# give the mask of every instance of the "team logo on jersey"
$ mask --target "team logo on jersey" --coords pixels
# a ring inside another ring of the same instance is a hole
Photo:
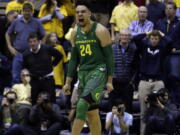
[[[100,97],[100,93],[96,93],[95,96],[96,99],[98,100]]]

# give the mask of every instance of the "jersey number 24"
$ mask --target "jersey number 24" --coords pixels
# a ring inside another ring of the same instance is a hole
[[[90,44],[86,44],[88,45],[80,45],[80,50],[81,56],[92,55],[91,47]]]

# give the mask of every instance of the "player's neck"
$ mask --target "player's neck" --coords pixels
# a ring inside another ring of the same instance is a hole
[[[93,22],[94,21],[89,21],[89,23],[88,23],[83,27],[81,27],[81,31],[84,33],[86,33],[91,29]]]

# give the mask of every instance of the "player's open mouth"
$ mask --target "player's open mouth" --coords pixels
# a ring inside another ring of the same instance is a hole
[[[79,19],[79,22],[84,22],[84,19]]]

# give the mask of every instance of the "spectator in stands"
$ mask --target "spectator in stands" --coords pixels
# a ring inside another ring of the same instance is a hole
[[[3,0],[0,2],[9,2],[13,0],[11,0]]]
[[[1,129],[0,133],[4,133],[4,135],[23,135],[23,133],[19,124],[20,124],[21,120],[21,115],[18,109],[17,110],[17,106],[16,101],[17,97],[16,93],[12,91],[8,91],[5,95],[5,96],[2,101],[0,108],[0,128],[1,126],[0,131]]]
[[[17,107],[18,110],[21,115],[20,114],[21,121],[21,125],[27,125],[28,123],[28,119],[26,118],[28,118],[31,106],[31,87],[29,83],[30,81],[30,75],[28,70],[27,69],[23,69],[21,72],[21,79],[22,83],[17,84],[13,85],[12,90],[16,93],[17,97],[16,101]]]
[[[176,51],[180,50],[180,45],[179,47],[180,41],[180,33],[179,35],[180,31],[180,22],[178,22],[176,28],[175,27],[174,31],[171,36],[173,43],[173,48],[175,48],[174,52],[175,51]]]
[[[30,2],[34,5],[34,12],[33,16],[36,17],[38,17],[39,12],[41,7],[45,2],[47,0],[27,0]]]
[[[75,18],[75,12],[76,14],[75,7],[75,1],[69,0],[62,0],[62,3],[65,8],[67,12],[67,16],[63,19],[62,24],[63,22],[63,28],[64,34],[68,32],[69,28],[71,27],[74,22]]]
[[[12,22],[16,19],[18,14],[15,10],[13,10],[9,11],[6,15],[7,16],[1,16],[0,19],[0,29],[1,27],[0,32],[0,51],[3,55],[8,56],[8,53],[9,55],[7,48],[8,50],[6,43],[5,34],[8,28]]]
[[[117,40],[120,37],[118,36],[119,30],[120,30],[128,27],[130,23],[134,20],[137,20],[138,18],[138,9],[136,5],[135,6],[132,0],[126,0],[121,4],[117,5],[113,10],[110,21],[111,27],[111,36],[113,41]]]
[[[159,90],[151,93],[147,96],[147,100],[149,107],[146,112],[145,115],[144,120],[146,124],[146,126],[145,135],[151,135],[154,133],[165,133],[169,135],[174,135],[175,125],[175,120],[177,112],[177,109],[175,105],[170,102],[169,97],[168,90],[165,88],[163,88]]]
[[[48,0],[41,6],[40,11],[38,17],[40,18],[40,22],[41,21],[46,32],[49,33],[53,32],[57,34],[60,41],[61,39],[62,41],[64,34],[63,28],[62,21],[67,15],[67,12],[65,7],[62,5],[61,1],[52,0]]]
[[[28,70],[27,69],[23,69],[22,71],[21,69],[21,83],[16,84],[12,86],[12,90],[16,92],[17,96],[17,102],[18,104],[22,104],[30,106],[31,104],[31,93],[30,78],[30,74]]]
[[[165,11],[166,17],[162,19],[159,20],[155,26],[156,26],[155,29],[157,29],[164,33],[166,35],[170,36],[176,27],[176,26],[178,22],[178,18],[176,16],[176,5],[172,2],[168,2],[166,5],[166,7]]]
[[[12,78],[13,78],[12,82],[13,84],[21,82],[20,81],[20,75],[22,64],[22,54],[28,47],[28,37],[32,32],[37,33],[40,38],[44,38],[43,37],[45,34],[45,32],[40,22],[36,19],[32,17],[33,11],[33,6],[31,3],[27,2],[23,5],[23,16],[15,20],[8,29],[6,33],[6,39],[9,51],[14,56],[12,66]]]
[[[177,17],[176,16],[176,5],[172,2],[168,2],[166,6],[166,16],[165,18],[158,21],[157,25],[157,29],[158,29],[165,33],[166,35],[171,36],[174,42],[173,45],[174,48],[172,53],[171,54],[167,59],[167,62],[165,67],[166,69],[166,81],[168,89],[171,91],[172,101],[178,106],[180,106],[180,96],[179,92],[180,88],[179,81],[180,76],[179,63],[178,65],[180,58],[178,53],[179,43],[179,33],[177,30],[176,26],[178,26],[178,22],[179,22]]]
[[[161,19],[165,17],[165,4],[161,2],[160,2],[157,0],[149,0],[149,4],[147,5],[148,13],[148,18],[147,19],[153,22],[154,25],[158,19]]]
[[[107,113],[106,117],[106,121],[105,128],[109,133],[108,135],[129,135],[129,127],[132,126],[133,118],[134,117],[130,114],[126,112],[125,113],[125,108],[126,108],[124,103],[120,100],[116,100],[116,102],[112,107],[112,111]]]
[[[109,4],[110,6],[110,1],[108,0],[90,0],[92,5],[91,4],[93,14],[95,18],[96,21],[102,24],[107,27],[108,26],[109,16],[110,7]]]
[[[0,53],[0,96],[4,95],[3,94],[4,88],[7,87],[11,87],[11,63],[6,56],[5,56]]]
[[[144,126],[145,126],[142,120],[143,115],[144,117],[144,113],[146,110],[146,105],[144,99],[152,90],[159,90],[159,89],[164,87],[163,76],[163,65],[165,58],[165,57],[167,54],[167,49],[170,43],[170,40],[162,33],[156,30],[152,30],[154,31],[148,33],[139,35],[134,38],[134,42],[135,41],[138,48],[141,56],[140,69],[139,68],[140,75],[139,92],[140,107],[141,113],[141,135],[144,135]],[[147,34],[148,38],[143,39]]]
[[[144,3],[148,0],[135,0],[134,2],[138,7],[143,6],[146,4]],[[125,0],[116,0],[120,3],[119,4]]]
[[[131,112],[133,96],[133,88],[132,83],[136,72],[138,60],[137,57],[136,46],[134,42],[131,42],[131,32],[127,29],[124,29],[120,30],[120,40],[112,46],[114,54],[115,60],[115,71],[113,75],[113,83],[114,89],[110,94],[110,102],[112,102],[119,98],[123,100],[126,106],[127,110],[127,112]]]
[[[34,128],[34,132],[35,130],[37,134],[38,132],[38,135],[59,135],[59,133],[61,129],[63,121],[63,116],[61,114],[59,106],[57,104],[53,104],[50,100],[50,96],[49,93],[45,92],[40,92],[37,99],[37,103],[32,107],[29,118]]]
[[[14,0],[16,1],[12,1],[8,2],[7,6],[6,7],[5,13],[7,13],[12,10],[16,11],[18,14],[22,14],[23,6],[23,5],[26,0]]]
[[[178,22],[178,23],[172,34],[171,39],[172,37],[173,45],[172,44],[173,52],[172,50],[171,54],[168,60],[167,61],[166,67],[167,69],[166,68],[167,84],[168,88],[171,92],[172,99],[173,103],[177,105],[178,108],[180,108],[180,86],[179,82],[180,78],[180,63],[179,65],[180,57],[180,45],[179,47],[180,43],[180,22]]]
[[[31,49],[26,50],[23,54],[23,62],[24,68],[26,68],[30,71],[31,77],[31,81],[30,83],[32,88],[31,90],[31,94],[32,102],[34,105],[37,100],[38,95],[41,91],[45,91],[49,93],[50,95],[51,101],[55,101],[55,85],[53,75],[53,66],[55,66],[58,64],[62,57],[61,53],[57,50],[52,47],[54,46],[49,46],[41,44],[39,38],[37,34],[33,33],[28,37],[29,47]]]
[[[147,20],[147,18],[148,12],[146,7],[145,6],[141,6],[140,8],[139,6],[138,13],[139,20],[136,20],[132,21],[130,25],[129,24],[129,29],[131,32],[132,36],[135,36],[141,33],[145,33],[153,30],[154,24],[150,21]]]
[[[62,87],[64,84],[65,75],[64,70],[64,65],[67,61],[67,58],[64,50],[62,46],[57,43],[57,35],[54,33],[49,33],[51,34],[47,34],[47,36],[45,38],[45,44],[50,45],[51,45],[59,51],[63,56],[63,57],[59,63],[53,68],[54,76],[55,83],[56,87],[56,89],[58,89],[62,88]]]
[[[173,0],[175,3],[177,7],[176,14],[176,15],[180,21],[180,1],[178,0]]]
[[[75,1],[73,0],[62,0],[62,3],[66,9],[68,16],[75,16],[76,11],[75,10]]]

